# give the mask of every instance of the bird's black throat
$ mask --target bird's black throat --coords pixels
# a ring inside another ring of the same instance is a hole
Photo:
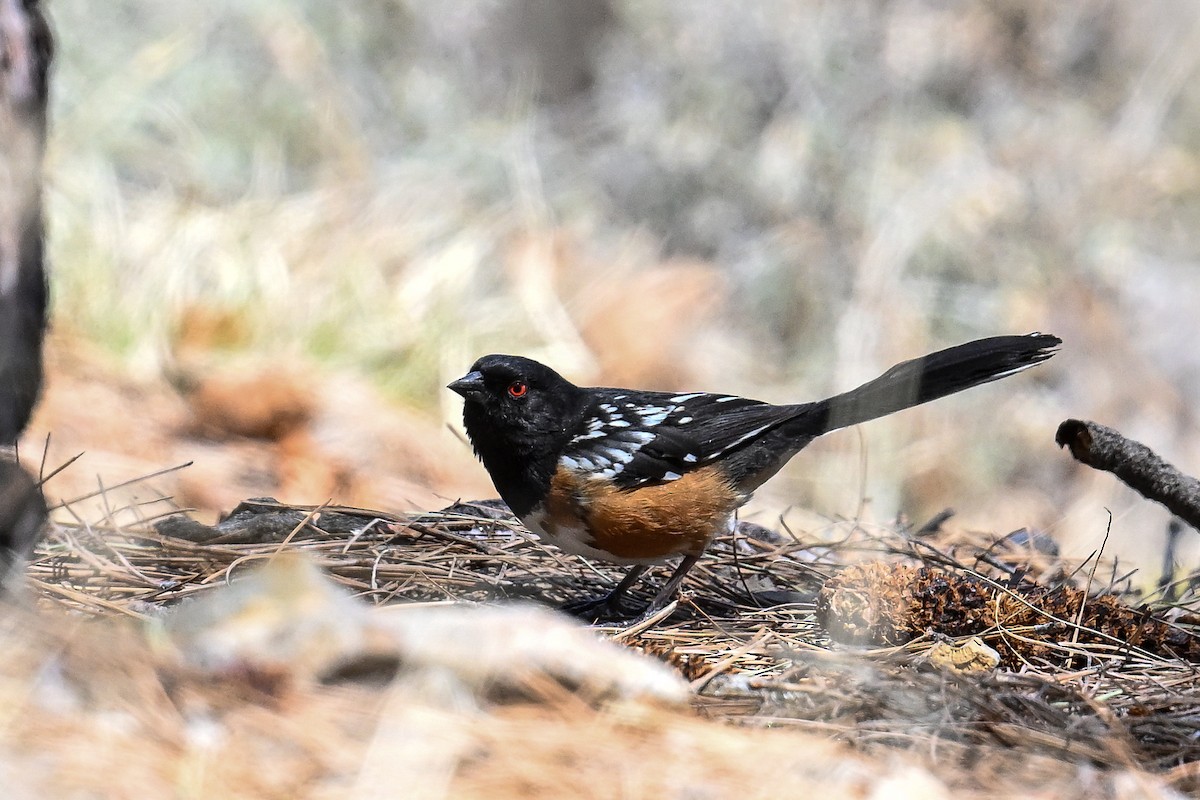
[[[489,419],[486,410],[477,403],[467,402],[464,407],[464,425],[475,452],[484,465],[501,497],[517,517],[524,518],[548,491],[557,463],[557,453],[564,443],[556,436],[552,444],[535,435],[523,435],[520,431],[496,426],[494,419]]]

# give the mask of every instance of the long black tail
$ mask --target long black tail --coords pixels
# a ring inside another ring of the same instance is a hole
[[[795,421],[784,426],[784,430],[801,435],[813,436],[873,419],[1020,372],[1050,358],[1062,342],[1057,336],[1034,333],[1023,336],[1004,336],[981,339],[940,351],[896,365],[879,377],[853,390],[809,405]]]

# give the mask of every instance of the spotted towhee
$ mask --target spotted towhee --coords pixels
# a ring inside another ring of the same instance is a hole
[[[624,580],[596,605],[616,612],[619,600],[649,566],[682,555],[682,561],[649,607],[652,611],[665,604],[716,535],[734,526],[736,509],[747,502],[753,492],[818,435],[866,421],[1020,372],[1051,357],[1061,342],[1056,336],[1037,333],[977,340],[896,365],[881,376],[849,392],[808,404],[776,405],[734,396],[696,392],[652,392],[627,389],[578,387],[540,363],[518,356],[490,355],[478,359],[467,374],[448,386],[464,398],[464,424],[473,446],[505,502],[527,527],[568,553],[633,566]]]

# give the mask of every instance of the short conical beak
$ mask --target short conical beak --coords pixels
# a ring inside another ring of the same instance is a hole
[[[477,371],[473,371],[451,383],[447,387],[467,399],[472,399],[481,397],[485,393],[485,389],[482,372]]]

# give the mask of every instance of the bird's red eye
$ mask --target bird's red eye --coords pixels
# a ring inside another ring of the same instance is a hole
[[[507,390],[510,396],[514,398],[520,398],[526,395],[528,391],[528,385],[521,381],[515,381],[509,385]]]

